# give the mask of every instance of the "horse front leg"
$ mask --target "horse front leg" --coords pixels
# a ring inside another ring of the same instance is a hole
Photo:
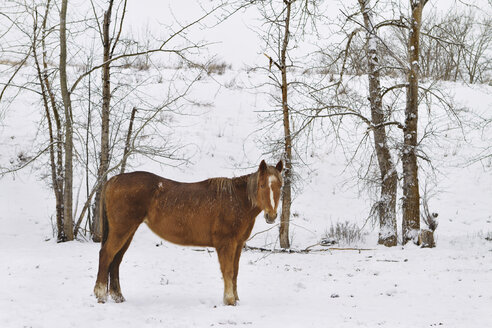
[[[223,276],[224,284],[224,294],[223,301],[225,305],[236,305],[236,300],[234,292],[234,283],[233,285],[234,272],[235,254],[237,246],[236,243],[231,241],[230,243],[226,243],[216,248],[220,265],[221,271]]]
[[[236,247],[236,249],[234,259],[234,266],[233,285],[233,291],[235,299],[237,302],[239,299],[237,289],[237,281],[239,266],[239,262],[242,251],[244,244],[241,243],[241,244]]]

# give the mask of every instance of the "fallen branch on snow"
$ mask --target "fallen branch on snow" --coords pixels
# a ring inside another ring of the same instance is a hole
[[[291,249],[270,249],[262,247],[257,247],[245,245],[243,250],[251,250],[263,252],[278,253],[293,253],[304,254],[317,252],[346,251],[359,251],[359,253],[362,251],[371,251],[376,249],[353,248],[332,247],[324,249],[310,249],[318,244],[299,250]]]

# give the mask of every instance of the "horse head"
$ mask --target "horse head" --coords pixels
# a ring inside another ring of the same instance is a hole
[[[279,161],[275,167],[266,165],[264,159],[260,164],[258,171],[257,198],[257,204],[264,213],[264,216],[267,223],[273,224],[277,216],[277,210],[280,198],[283,180],[281,174],[283,167],[282,161]]]

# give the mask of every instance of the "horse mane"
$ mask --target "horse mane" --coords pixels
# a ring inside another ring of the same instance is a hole
[[[220,177],[207,179],[208,183],[217,194],[222,197],[232,197],[236,195],[236,189],[238,186],[246,184],[246,190],[248,198],[252,206],[257,206],[257,194],[258,176],[258,172],[238,177],[230,178]]]
[[[249,175],[247,179],[247,192],[248,198],[252,206],[256,207],[257,205],[257,193],[258,179],[259,175],[257,171],[254,173]]]
[[[221,177],[216,177],[218,178],[214,178],[208,179],[208,181],[209,185],[214,189],[217,194],[221,196],[225,195],[226,196],[230,196],[234,194],[235,192],[235,186],[233,182],[233,179],[229,178]]]

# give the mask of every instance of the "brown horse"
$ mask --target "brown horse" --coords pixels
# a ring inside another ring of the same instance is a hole
[[[102,225],[102,245],[99,256],[99,267],[94,292],[99,302],[104,303],[107,299],[109,277],[109,293],[116,303],[125,301],[121,291],[119,281],[119,268],[124,254],[128,248],[137,229],[142,222],[146,223],[152,231],[164,239],[180,245],[216,247],[224,282],[224,304],[235,305],[238,299],[237,282],[239,259],[245,242],[250,235],[256,218],[262,210],[267,223],[273,223],[276,218],[282,183],[281,173],[283,166],[281,161],[274,167],[267,165],[263,160],[255,173],[235,178],[214,178],[194,183],[182,183],[166,179],[147,172],[136,172],[117,175],[109,180],[104,187],[101,199],[100,214]]]

